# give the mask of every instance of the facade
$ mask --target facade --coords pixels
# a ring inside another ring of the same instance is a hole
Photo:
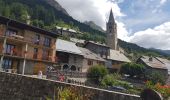
[[[106,25],[106,30],[107,38],[106,42],[107,40],[107,44],[110,48],[114,50],[118,50],[118,46],[117,31],[117,25],[114,19],[114,18],[112,10],[110,12],[109,20],[107,24]]]
[[[61,70],[75,71],[82,72],[87,72],[87,71],[90,67],[95,65],[102,64],[104,65],[105,61],[103,58],[102,60],[102,58],[91,51],[85,48],[77,47],[75,43],[59,39],[57,39],[56,46],[57,47],[56,50],[56,56],[58,57],[58,61],[61,67]]]
[[[83,56],[81,51],[79,49],[75,44],[75,43],[59,39],[57,39],[56,44],[56,55],[58,59],[58,62],[61,67],[61,70],[65,70],[76,71],[81,71],[82,67]]]
[[[83,46],[86,48],[95,53],[99,56],[105,59],[107,59],[110,54],[109,55],[110,51],[109,53],[110,48],[104,44],[102,44],[95,42],[90,41],[86,42],[87,43]]]
[[[156,57],[142,56],[139,58],[138,57],[137,63],[142,64],[145,66],[146,70],[145,72],[147,76],[148,75],[149,77],[150,74],[156,72],[162,75],[166,80],[168,77],[168,70],[167,66],[169,66],[162,60],[160,60],[161,58]]]
[[[83,67],[81,71],[83,72],[87,72],[90,67],[97,65],[105,65],[105,60],[96,54],[89,50],[88,49],[79,47],[79,48],[81,51],[83,55],[83,59],[82,64]]]
[[[4,17],[0,17],[0,58],[1,56],[0,66],[1,70],[4,70],[9,72],[13,72],[23,74],[37,74],[40,70],[44,72],[45,74],[47,67],[47,66],[51,65],[56,64],[55,50],[55,46],[56,38],[59,36],[56,34],[51,32],[32,26],[22,23]]]
[[[166,83],[168,85],[170,85],[170,60],[164,59],[165,58],[156,57],[156,58],[165,64],[167,69],[168,69],[168,77]]]
[[[122,64],[130,62],[132,62],[120,51],[110,49],[110,55],[107,60],[106,64],[108,68],[111,72],[119,72],[121,68]]]

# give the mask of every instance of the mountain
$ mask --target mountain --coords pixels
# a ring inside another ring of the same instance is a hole
[[[56,10],[60,11],[69,16],[69,15],[65,9],[55,0],[43,0],[46,2],[56,9]]]
[[[102,32],[105,32],[101,27],[97,25],[92,21],[87,21],[83,22],[87,25],[88,25],[92,28],[98,30]]]
[[[71,28],[81,32],[82,34],[77,34],[77,38],[88,40],[97,41],[103,43],[105,42],[106,33],[99,31],[100,28],[92,22],[85,22],[87,23],[85,24],[80,22],[72,18],[66,11],[57,1],[53,0],[0,0],[0,15],[3,16],[11,18],[21,22],[26,23],[29,21],[31,25],[38,27],[43,28],[47,30],[55,30],[56,26]],[[139,46],[135,44],[124,42],[126,41],[119,40],[119,45],[124,49],[128,56],[134,58],[144,54],[145,55],[165,56],[167,55],[154,50],[149,50]]]
[[[170,50],[164,50],[152,48],[150,48],[150,50],[158,52],[162,54],[162,55],[166,55],[170,56]]]
[[[119,38],[118,42],[119,46],[125,51],[125,55],[129,57],[130,58],[132,59],[130,60],[134,60],[134,61],[142,55],[150,56],[154,56],[161,57],[169,58],[170,55],[169,54],[168,55],[169,51],[165,51],[156,49],[149,49],[142,47],[139,46],[133,43],[129,43],[121,40]]]

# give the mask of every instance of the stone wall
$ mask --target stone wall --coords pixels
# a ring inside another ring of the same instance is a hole
[[[57,96],[59,89],[60,91],[64,88],[67,88],[72,87],[72,89],[75,89],[79,95],[89,95],[91,92],[90,98],[86,99],[79,99],[82,100],[141,100],[139,96],[132,95],[115,92],[108,91],[100,89],[90,88],[90,87],[74,85],[66,83],[51,81],[53,80],[39,79],[26,76],[16,75],[18,74],[13,74],[2,72],[0,72],[0,100],[47,100],[42,98],[48,97],[50,98],[54,98],[50,100],[61,100],[56,98],[58,98],[58,94]]]

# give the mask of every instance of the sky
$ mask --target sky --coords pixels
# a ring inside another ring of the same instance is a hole
[[[170,50],[170,0],[55,0],[58,2],[62,5],[62,7],[66,9],[70,16],[71,16],[75,19],[81,22],[88,21],[93,21],[98,25],[105,29],[106,25],[105,25],[108,20],[108,19],[111,7],[112,8],[117,25],[118,38],[119,38],[125,41],[135,43],[139,45],[140,46],[147,48],[155,48],[159,49]]]

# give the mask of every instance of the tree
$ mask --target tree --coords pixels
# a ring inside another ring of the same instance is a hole
[[[124,74],[130,75],[130,77],[138,76],[139,77],[142,75],[144,75],[145,69],[145,67],[143,65],[134,63],[125,63],[127,64],[123,64],[120,71],[123,75]]]
[[[102,80],[104,76],[108,74],[108,71],[105,66],[101,65],[94,65],[96,66],[91,66],[93,67],[89,68],[87,75],[90,80],[96,84],[99,84],[101,80],[101,78]]]

